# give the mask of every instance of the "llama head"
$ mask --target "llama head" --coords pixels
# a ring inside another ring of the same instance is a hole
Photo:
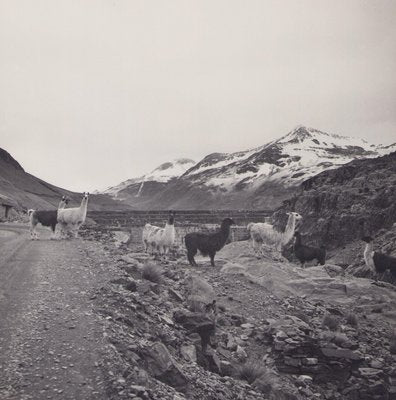
[[[62,196],[62,198],[61,202],[63,202],[66,206],[68,204],[70,200],[66,196]]]
[[[232,225],[235,225],[235,222],[230,218],[226,218],[222,221],[221,226],[224,227],[228,227]]]
[[[62,198],[58,206],[58,209],[62,209],[66,207],[66,206],[69,202],[69,200],[66,196],[62,196]]]
[[[301,222],[302,218],[302,217],[299,213],[295,212],[287,212],[286,215],[288,215],[288,224],[292,223],[293,220],[298,227]]]
[[[370,236],[365,236],[361,238],[361,240],[367,243],[371,243],[374,239]]]
[[[89,192],[84,192],[83,195],[83,200],[88,200],[89,196]]]
[[[168,225],[173,225],[174,223],[174,213],[171,209],[169,212],[168,223]]]
[[[32,209],[28,209],[30,210],[27,210],[27,213],[30,218],[31,214],[36,210]]]

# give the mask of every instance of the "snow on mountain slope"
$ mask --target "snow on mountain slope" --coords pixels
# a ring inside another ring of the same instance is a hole
[[[297,189],[301,182],[326,170],[336,168],[355,159],[378,157],[396,150],[396,144],[386,146],[370,144],[366,140],[322,132],[316,129],[300,126],[278,139],[259,147],[233,153],[214,153],[210,154],[197,163],[183,159],[163,164],[145,176],[128,180],[103,192],[124,201],[137,209],[157,209],[171,208],[178,209],[227,208],[237,208],[266,209],[278,207],[282,201],[290,197]]]
[[[167,183],[172,179],[180,176],[186,172],[191,166],[195,165],[195,161],[185,158],[181,158],[172,161],[164,163],[159,166],[149,173],[140,177],[132,178],[122,182],[118,185],[109,188],[103,191],[102,193],[111,195],[117,197],[119,193],[126,189],[132,185],[139,184],[143,184],[146,182],[150,182]]]
[[[396,144],[389,146],[384,146],[371,144],[362,139],[342,136],[323,132],[315,129],[302,126],[298,126],[288,134],[263,146],[242,152],[227,154],[214,153],[206,157],[183,175],[182,178],[211,187],[219,187],[227,191],[231,191],[236,188],[254,189],[266,182],[278,182],[285,186],[296,186],[304,180],[325,170],[337,167],[358,158],[367,158],[380,156],[396,150]]]

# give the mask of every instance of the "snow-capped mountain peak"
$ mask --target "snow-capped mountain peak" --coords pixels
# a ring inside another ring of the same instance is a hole
[[[146,175],[126,181],[112,188],[106,189],[106,193],[140,207],[164,207],[166,203],[171,207],[216,207],[220,206],[235,207],[247,207],[247,199],[254,203],[251,207],[273,207],[295,191],[302,182],[326,170],[336,168],[355,159],[377,157],[396,151],[396,144],[386,146],[371,144],[360,138],[354,138],[326,132],[300,125],[280,138],[258,147],[233,153],[211,153],[197,163],[188,159],[179,159],[164,163]]]
[[[224,191],[233,191],[236,187],[255,190],[266,182],[276,182],[286,187],[291,186],[296,186],[304,180],[321,172],[326,169],[335,168],[354,159],[379,156],[396,150],[396,145],[385,149],[384,146],[372,145],[360,138],[354,138],[326,132],[300,125],[280,138],[258,148],[231,154],[215,153],[206,157],[183,175],[183,178],[190,178],[196,183],[202,184],[212,187],[219,187]]]
[[[167,183],[172,179],[176,178],[180,176],[191,167],[195,165],[195,161],[187,158],[179,158],[172,161],[163,163],[149,173],[145,175],[136,178],[132,178],[122,182],[115,186],[110,187],[103,191],[102,193],[108,194],[114,197],[118,197],[118,194],[132,185],[148,182]]]
[[[156,168],[148,174],[144,176],[144,181],[168,182],[169,180],[180,176],[184,173],[191,167],[195,165],[195,161],[187,158],[180,158],[170,162],[166,162],[162,164]]]

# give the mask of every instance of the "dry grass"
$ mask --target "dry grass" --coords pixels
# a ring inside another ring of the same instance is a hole
[[[245,380],[250,384],[251,384],[258,378],[262,376],[266,373],[266,369],[263,367],[257,362],[248,362],[246,363],[241,365],[237,367],[236,374],[237,378],[240,379]]]
[[[323,326],[328,328],[329,330],[334,331],[338,330],[340,324],[339,319],[335,316],[330,314],[326,314],[323,319],[322,324]]]
[[[350,325],[350,326],[357,327],[358,325],[358,318],[356,314],[354,313],[348,313],[346,316],[346,323]]]
[[[142,277],[147,280],[151,281],[151,282],[159,284],[163,282],[163,278],[162,271],[160,267],[154,264],[146,264],[143,269],[142,273]]]

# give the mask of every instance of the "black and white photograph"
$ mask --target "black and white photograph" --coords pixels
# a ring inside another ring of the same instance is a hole
[[[396,400],[396,0],[0,0],[0,400]]]

